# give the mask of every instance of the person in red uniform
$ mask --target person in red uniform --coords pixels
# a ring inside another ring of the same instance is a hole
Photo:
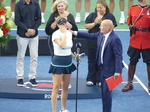
[[[130,62],[128,66],[128,82],[124,88],[121,90],[124,92],[131,90],[134,88],[132,83],[137,64],[142,54],[143,62],[147,64],[148,82],[148,91],[150,94],[150,6],[146,3],[148,3],[148,0],[138,0],[139,4],[131,7],[130,8],[128,12],[128,14],[127,23],[130,29],[130,38],[129,47],[127,53],[130,58]]]

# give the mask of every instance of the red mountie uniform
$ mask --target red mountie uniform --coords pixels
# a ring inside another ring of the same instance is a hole
[[[128,12],[128,16],[127,21],[128,26],[132,25],[134,22],[139,16],[142,11],[142,14],[145,14],[138,20],[137,21],[134,26],[139,29],[140,28],[145,29],[150,27],[150,7],[146,12],[146,9],[149,5],[145,5],[148,6],[144,8],[140,7],[140,5],[135,5],[131,7],[130,8]],[[141,31],[137,31],[135,32],[137,33],[133,34],[132,35],[130,38],[130,46],[131,46],[138,49],[145,49],[150,48],[150,31],[140,32]]]

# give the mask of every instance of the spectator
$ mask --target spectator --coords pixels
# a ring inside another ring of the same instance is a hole
[[[125,5],[124,0],[120,0],[119,3],[121,16],[120,17],[119,24],[124,24],[125,22],[124,9]],[[128,10],[133,4],[133,0],[128,0]]]
[[[42,17],[41,22],[44,23],[45,23],[44,12],[45,14],[46,4],[46,0],[41,0],[41,13]],[[35,0],[38,1],[40,0]]]
[[[115,12],[114,11],[115,4],[115,0],[110,0],[109,6],[110,12],[111,13]]]
[[[30,56],[30,70],[28,75],[29,77],[29,82],[30,82],[32,86],[37,86],[36,77],[37,60],[38,56],[38,28],[41,24],[41,18],[40,7],[37,1],[33,0],[20,0],[16,3],[15,14],[15,22],[17,26],[17,37],[16,35],[18,49],[17,56],[16,66],[17,78],[18,82],[17,85],[19,86],[23,86],[24,65],[24,60],[25,54],[27,47],[28,46],[29,46]]]
[[[102,20],[108,19],[112,20],[114,27],[118,26],[117,25],[116,20],[114,16],[114,15],[109,12],[109,9],[105,1],[103,0],[102,1],[98,1],[96,4],[95,12],[92,12],[86,19],[85,24],[85,28],[87,29],[89,33],[94,33],[99,32],[100,29],[99,28],[101,24]],[[97,63],[95,59],[96,59],[97,43],[97,39],[87,39],[88,46],[87,44],[88,50],[88,72],[86,80],[87,81],[87,85],[90,86],[96,84],[98,86],[100,86],[101,85],[99,75],[97,71],[98,65],[97,67]]]
[[[108,0],[110,1],[109,4],[110,13],[113,13],[115,5],[115,1],[113,0]],[[106,0],[98,0],[99,2],[104,1],[106,2]]]
[[[12,18],[14,18],[14,12],[15,8],[16,0],[11,0],[10,4],[12,13]]]
[[[75,6],[76,12],[75,22],[78,23],[82,22],[81,21],[81,18],[80,13],[82,4],[82,0],[76,0]],[[85,12],[84,21],[89,14],[90,12],[90,7],[91,3],[90,0],[85,0],[85,5],[84,6],[85,8]]]
[[[125,6],[124,0],[119,0],[120,13],[121,13],[120,20],[119,20],[119,24],[124,24],[125,23],[124,8]],[[115,1],[114,0],[110,0],[109,7],[110,8],[110,11],[112,13],[114,12],[114,8],[115,8]],[[128,9],[133,5],[133,0],[128,0]],[[104,1],[104,0],[98,0],[98,1]],[[105,1],[106,1],[106,0]]]

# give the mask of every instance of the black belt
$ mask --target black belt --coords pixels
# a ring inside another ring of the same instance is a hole
[[[143,29],[141,28],[137,29],[139,28],[136,28],[136,31],[143,32],[150,31],[150,29],[148,28]]]

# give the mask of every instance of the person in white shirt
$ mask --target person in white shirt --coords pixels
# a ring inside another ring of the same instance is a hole
[[[68,95],[68,87],[70,82],[71,74],[76,68],[74,64],[72,62],[72,57],[76,57],[72,54],[71,49],[73,45],[72,38],[72,33],[68,30],[67,29],[67,20],[64,18],[60,16],[59,15],[56,19],[56,22],[59,29],[55,31],[52,35],[52,40],[54,48],[54,56],[53,56],[50,68],[49,73],[52,73],[53,88],[51,96],[51,98],[52,112],[56,112],[57,98],[57,97],[60,87],[62,88],[61,95],[61,107],[62,105],[60,112],[68,112],[70,111],[66,110],[66,103]]]

